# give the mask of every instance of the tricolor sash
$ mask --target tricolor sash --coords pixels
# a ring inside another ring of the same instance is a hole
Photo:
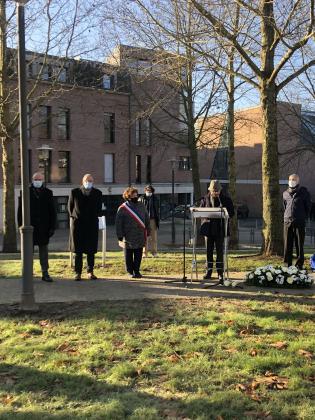
[[[133,220],[135,220],[139,227],[141,227],[142,230],[143,228],[144,233],[145,241],[147,237],[147,230],[144,222],[140,216],[135,210],[136,209],[131,208],[129,204],[127,203],[128,202],[124,203],[119,207],[125,210]]]

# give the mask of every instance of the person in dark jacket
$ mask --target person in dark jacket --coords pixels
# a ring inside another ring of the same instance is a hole
[[[207,271],[203,279],[211,279],[213,267],[213,258],[214,246],[216,249],[216,270],[218,274],[220,283],[223,284],[224,254],[224,239],[225,235],[224,220],[220,219],[206,219],[201,226],[201,233],[207,237]],[[232,200],[228,196],[223,193],[219,180],[211,180],[208,190],[210,192],[201,200],[200,207],[219,207],[226,208],[230,218],[234,216],[234,206]],[[229,230],[228,228],[227,236],[229,236]]]
[[[91,174],[87,174],[83,177],[81,187],[72,190],[68,201],[68,211],[70,218],[70,251],[75,252],[75,280],[80,282],[81,278],[83,261],[83,254],[87,254],[87,271],[89,279],[96,279],[94,272],[94,267],[95,255],[98,249],[98,239],[99,225],[98,217],[101,216],[102,208],[102,191],[93,187],[94,180]]]
[[[141,264],[143,249],[147,238],[150,234],[150,219],[144,205],[139,201],[138,194],[138,190],[132,187],[128,187],[124,192],[123,197],[125,201],[118,209],[116,217],[116,232],[120,245],[124,250],[125,262],[126,270],[131,278],[141,278],[140,268]]]
[[[293,247],[295,243],[297,256],[296,265],[299,269],[303,269],[304,259],[304,250],[305,228],[306,221],[309,216],[311,205],[310,195],[307,189],[300,185],[300,180],[298,174],[293,174],[289,176],[289,188],[283,192],[284,220],[284,261],[288,266],[292,266],[293,256]]]
[[[29,190],[30,194],[30,222],[33,227],[33,245],[38,246],[40,263],[42,272],[42,281],[51,282],[53,281],[49,274],[48,249],[49,238],[54,234],[56,226],[56,209],[54,203],[52,191],[43,185],[43,175],[37,171],[32,177],[32,183]],[[22,226],[22,208],[21,197],[19,198],[18,213],[18,227]]]
[[[148,257],[149,249],[151,252],[153,257],[157,257],[157,232],[159,228],[159,220],[158,203],[155,194],[154,195],[155,190],[152,185],[147,185],[144,191],[145,195],[140,198],[140,200],[144,205],[148,213],[150,221],[150,235],[147,239],[143,252],[143,257]]]

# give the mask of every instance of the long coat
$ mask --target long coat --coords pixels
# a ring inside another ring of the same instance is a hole
[[[92,188],[88,195],[85,193],[82,187],[71,190],[68,202],[68,210],[70,218],[70,232],[69,245],[72,252],[78,253],[95,254],[98,248],[98,217],[101,216],[102,206],[102,192],[96,188]]]
[[[51,190],[45,187],[36,188],[32,185],[29,189],[30,195],[30,222],[34,229],[33,232],[33,245],[46,245],[49,243],[49,239],[54,233],[56,226],[57,214],[53,198],[53,194]],[[19,228],[22,224],[22,209],[21,196],[19,197],[18,214],[18,222]]]
[[[209,194],[202,198],[200,205],[200,207],[219,207],[221,202],[223,208],[226,208],[230,218],[234,216],[235,212],[233,203],[230,197],[226,195],[221,192],[219,198],[217,201],[217,205],[213,206],[210,198]],[[202,224],[207,222],[211,222],[207,225],[208,231],[206,236],[217,237],[219,236],[224,237],[224,223],[219,219],[205,219]],[[230,234],[229,223],[228,221],[228,225],[227,236],[231,235]]]
[[[142,248],[145,244],[145,236],[144,231],[134,219],[127,212],[123,207],[119,207],[116,217],[116,230],[117,238],[124,238],[126,248],[133,249],[137,249]],[[140,201],[136,203],[128,203],[133,210],[134,210],[144,223],[148,234],[150,234],[150,221],[149,216],[144,206]]]
[[[154,194],[150,197],[148,197],[145,195],[140,198],[140,202],[143,203],[149,215],[150,220],[151,219],[154,219],[156,223],[156,227],[159,228],[159,219],[158,204],[156,196]]]
[[[283,192],[284,221],[284,222],[288,224],[293,223],[297,226],[305,227],[306,220],[309,216],[311,208],[311,200],[309,192],[306,188],[301,186],[294,189],[289,188]]]

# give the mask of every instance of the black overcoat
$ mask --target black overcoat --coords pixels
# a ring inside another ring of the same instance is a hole
[[[208,231],[206,236],[217,237],[224,237],[225,232],[224,231],[224,223],[219,219],[205,219],[202,224],[208,222]],[[227,209],[230,219],[234,216],[235,212],[233,203],[230,197],[226,195],[221,191],[219,198],[218,203],[215,207],[219,207],[221,202],[222,207]],[[203,197],[200,203],[200,207],[213,207],[209,194]],[[231,235],[230,234],[229,221],[228,222],[227,236]]]
[[[57,218],[56,209],[53,198],[53,194],[51,190],[45,187],[36,188],[32,185],[29,189],[30,193],[30,222],[34,229],[33,232],[33,245],[46,245],[49,243],[49,239],[55,231]],[[18,209],[18,222],[19,228],[22,224],[22,209],[21,196],[20,194]]]
[[[96,188],[92,188],[89,194],[84,193],[83,187],[72,190],[69,197],[68,204],[68,210],[70,218],[70,234],[69,243],[71,251],[77,253],[96,254],[98,247],[98,217],[101,216],[102,208],[102,192]]]

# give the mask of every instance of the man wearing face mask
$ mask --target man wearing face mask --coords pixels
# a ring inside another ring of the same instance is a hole
[[[44,176],[38,172],[32,176],[32,183],[30,187],[30,212],[31,224],[33,227],[33,246],[37,245],[39,250],[39,256],[42,273],[42,281],[51,282],[53,281],[49,274],[48,251],[48,245],[50,237],[53,235],[56,227],[56,209],[54,203],[52,191],[43,185]],[[22,224],[22,210],[21,197],[19,198],[18,213],[18,222],[19,228]]]
[[[295,243],[297,256],[296,265],[299,269],[303,269],[304,259],[304,250],[305,228],[306,221],[309,216],[311,205],[310,195],[307,189],[300,185],[300,180],[298,174],[293,174],[289,176],[289,188],[283,192],[284,220],[284,261],[288,266],[292,266],[293,254],[293,247]]]
[[[83,254],[87,254],[87,268],[88,278],[92,280],[97,279],[94,273],[94,267],[95,255],[98,249],[98,218],[102,213],[102,191],[93,187],[94,180],[91,174],[87,174],[83,177],[81,187],[72,190],[68,202],[68,211],[70,218],[70,251],[75,252],[75,280],[80,282],[82,273],[83,259]]]
[[[140,200],[144,205],[148,213],[150,220],[150,235],[147,239],[144,249],[144,257],[148,257],[149,248],[153,257],[157,257],[157,232],[159,228],[159,222],[158,205],[157,200],[154,193],[155,189],[152,185],[146,185],[144,192],[144,196],[142,196]]]
[[[203,279],[211,279],[213,267],[213,258],[214,248],[216,248],[216,269],[219,279],[221,285],[223,282],[223,255],[225,231],[224,226],[224,221],[221,219],[211,219],[203,221],[200,230],[201,235],[207,237],[207,271]],[[208,194],[201,200],[200,207],[213,207],[220,208],[218,207],[226,208],[230,218],[234,217],[234,206],[231,198],[223,193],[221,185],[218,180],[211,180],[208,190]],[[229,236],[229,228],[228,230],[227,236]]]

